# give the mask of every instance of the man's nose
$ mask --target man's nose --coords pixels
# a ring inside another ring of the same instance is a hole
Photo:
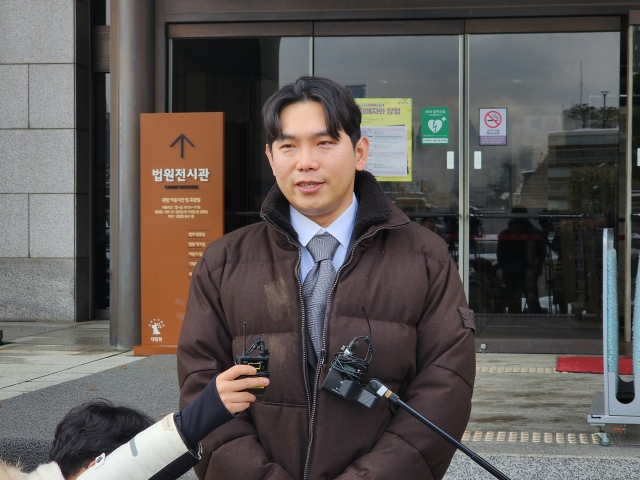
[[[313,151],[311,147],[304,146],[299,149],[298,168],[299,171],[303,171],[316,170],[318,167],[318,163]]]

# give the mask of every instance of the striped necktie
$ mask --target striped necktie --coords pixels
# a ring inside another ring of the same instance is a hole
[[[322,345],[322,335],[328,296],[336,274],[333,264],[332,259],[339,244],[338,240],[327,232],[314,236],[309,242],[306,247],[316,262],[313,268],[307,275],[303,284],[303,295],[305,303],[305,312],[309,334],[317,355],[319,355]]]

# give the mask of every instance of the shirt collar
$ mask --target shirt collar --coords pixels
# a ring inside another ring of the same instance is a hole
[[[312,238],[317,234],[327,232],[334,236],[344,248],[348,248],[355,223],[356,216],[358,208],[358,200],[353,192],[352,202],[348,208],[330,225],[325,229],[310,219],[299,212],[290,205],[290,218],[292,226],[297,233],[300,244],[305,247]]]

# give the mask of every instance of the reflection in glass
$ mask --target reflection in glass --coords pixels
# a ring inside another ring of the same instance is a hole
[[[619,122],[620,58],[620,34],[616,32],[583,33],[472,35],[469,44],[470,152],[480,152],[482,162],[478,169],[470,165],[470,306],[480,314],[479,334],[489,336],[514,336],[599,338],[601,334],[602,230],[607,227],[616,229],[619,198],[618,178],[622,159]],[[506,108],[507,146],[485,145],[480,139],[484,120],[478,112],[487,108]]]
[[[94,221],[92,222],[93,276],[93,296],[94,308],[98,310],[108,310],[110,299],[110,260],[111,256],[110,247],[110,73],[93,73],[93,90],[92,169],[92,212]]]
[[[208,111],[225,112],[225,232],[230,231],[259,220],[259,210],[264,198],[275,182],[264,150],[266,142],[260,116],[263,103],[282,86],[310,73],[310,39],[306,37],[265,37],[259,38],[191,39],[173,40],[172,112],[197,112]]]
[[[459,258],[459,133],[460,43],[459,36],[341,37],[248,38],[173,40],[172,111],[225,111],[225,192],[227,232],[258,219],[259,208],[274,179],[263,151],[265,142],[259,116],[262,103],[281,86],[305,74],[328,77],[346,86],[355,98],[412,99],[411,181],[381,181],[385,193],[412,219],[444,238],[453,259],[468,264],[470,306],[477,312],[478,335],[496,337],[601,338],[601,230],[613,227],[617,237],[624,147],[620,131],[625,118],[620,111],[620,35],[616,32],[471,35],[467,44],[469,63],[468,104],[469,188],[469,258]],[[423,108],[448,107],[450,117],[448,143],[422,143]],[[480,141],[481,124],[480,109],[506,109],[507,145],[488,145]],[[640,168],[633,163],[633,193],[640,192]],[[634,240],[640,237],[640,222],[633,222]],[[634,193],[634,214],[640,215],[636,197]],[[640,147],[634,136],[634,149]]]
[[[451,255],[457,261],[458,198],[459,188],[458,172],[459,156],[458,148],[459,70],[459,40],[457,36],[408,36],[404,37],[319,37],[314,40],[314,74],[332,79],[346,86],[356,98],[410,98],[412,102],[412,181],[386,181],[380,182],[386,194],[413,220],[432,230],[449,242]],[[449,107],[449,142],[445,144],[422,144],[421,139],[422,120],[421,115],[423,107]],[[449,165],[447,161],[447,152],[452,152]]]

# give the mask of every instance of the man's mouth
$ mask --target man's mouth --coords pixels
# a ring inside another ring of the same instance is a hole
[[[320,182],[301,182],[297,184],[297,185],[303,188],[313,188],[320,184]]]

